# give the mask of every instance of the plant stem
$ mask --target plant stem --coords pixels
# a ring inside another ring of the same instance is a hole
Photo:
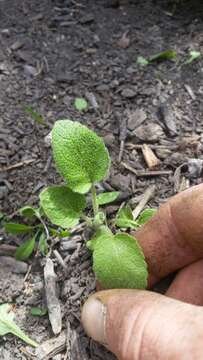
[[[92,200],[93,210],[94,216],[96,216],[98,212],[98,205],[96,193],[96,189],[94,184],[92,184],[91,191],[92,196]]]

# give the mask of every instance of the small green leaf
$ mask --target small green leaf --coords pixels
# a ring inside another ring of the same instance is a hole
[[[117,216],[116,217],[115,225],[118,227],[122,228],[126,228],[137,229],[139,226],[138,222],[133,219],[133,216],[131,208],[128,206],[121,208],[118,212]]]
[[[21,215],[21,216],[25,217],[30,220],[31,219],[34,217],[40,217],[39,213],[39,209],[36,209],[30,206],[24,206],[23,208],[19,209],[19,211]]]
[[[32,254],[34,250],[35,246],[35,237],[34,237],[30,239],[29,239],[23,243],[23,244],[18,247],[15,253],[15,258],[22,261],[27,260]]]
[[[42,116],[31,107],[33,106],[27,106],[25,107],[24,108],[24,109],[27,113],[31,115],[32,119],[36,122],[40,124],[45,125],[45,122]]]
[[[104,230],[97,233],[90,246],[93,251],[93,269],[99,281],[104,288],[135,288],[142,289],[146,288],[148,273],[144,255],[136,239],[128,234],[121,233],[114,235],[110,231]]]
[[[156,61],[160,61],[165,60],[175,59],[177,55],[176,51],[172,50],[165,50],[167,51],[163,51],[158,53],[154,55],[149,57],[148,61],[151,63]]]
[[[149,61],[145,58],[142,56],[138,56],[137,59],[137,64],[141,65],[142,66],[147,66],[149,63]]]
[[[64,238],[67,237],[71,235],[70,231],[66,230],[60,230],[58,231],[58,235],[60,238]]]
[[[5,216],[0,210],[0,221],[3,220],[3,219]]]
[[[78,224],[82,211],[85,207],[86,204],[84,195],[75,193],[66,186],[52,186],[43,190],[40,194],[40,203],[46,215],[50,220],[54,224],[59,226],[63,228],[69,228],[74,226]]]
[[[46,234],[43,232],[42,232],[39,238],[39,247],[40,251],[43,256],[46,256],[48,252],[48,248]]]
[[[6,223],[4,226],[6,232],[8,232],[12,234],[24,234],[32,232],[34,229],[34,227],[33,226],[23,225],[25,224],[13,223]]]
[[[0,305],[0,336],[3,336],[9,333],[11,333],[19,338],[28,344],[34,347],[37,347],[38,345],[36,342],[31,339],[15,324],[14,319],[14,315],[15,315],[12,309],[12,305],[8,304],[4,304]]]
[[[86,100],[83,98],[76,98],[74,104],[75,108],[79,111],[81,111],[81,112],[86,110],[88,108],[88,104]]]
[[[42,317],[46,315],[47,315],[48,312],[46,308],[32,307],[31,310],[31,315],[33,316],[37,316]]]
[[[110,164],[110,160],[107,148],[106,148],[102,139],[97,136],[94,132],[79,123],[68,120],[60,120],[56,122],[52,131],[52,145],[55,162],[58,170],[68,183],[68,185],[73,191],[81,193],[87,193],[90,189],[92,184],[101,180],[107,175]]]
[[[137,221],[139,225],[142,225],[149,221],[152,216],[157,212],[157,210],[153,208],[149,208],[151,209],[146,209],[143,211],[142,212],[138,218]]]
[[[189,56],[188,60],[185,61],[184,64],[188,64],[192,63],[192,62],[200,57],[201,57],[201,53],[198,51],[190,51],[190,58]]]
[[[106,217],[104,213],[105,212],[99,211],[95,216],[93,220],[93,226],[96,228],[104,224],[106,220]]]
[[[97,194],[97,199],[98,205],[104,205],[112,202],[116,200],[120,194],[120,192],[119,192],[113,191],[115,192],[105,192],[98,195]]]

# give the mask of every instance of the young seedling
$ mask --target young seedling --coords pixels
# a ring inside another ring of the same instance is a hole
[[[143,252],[135,238],[128,234],[120,232],[115,234],[110,230],[105,214],[99,207],[115,200],[118,196],[120,192],[110,192],[97,195],[96,184],[107,176],[110,168],[110,157],[102,139],[97,136],[94,132],[79,123],[68,120],[60,120],[56,122],[52,131],[52,144],[53,154],[56,166],[59,172],[64,179],[66,183],[60,186],[56,185],[48,187],[41,192],[40,197],[40,205],[46,215],[52,223],[64,229],[70,228],[77,225],[81,219],[86,221],[87,226],[92,226],[95,232],[93,238],[87,242],[87,246],[93,253],[93,268],[97,278],[104,288],[145,288],[147,284],[147,268]],[[153,211],[141,214],[140,218],[134,220],[130,208],[120,210],[115,221],[115,226],[125,228],[137,228],[152,216]],[[91,193],[92,205],[92,213],[90,218],[85,215],[86,199],[85,195],[90,192]]]
[[[142,66],[145,66],[151,64],[155,62],[160,62],[166,60],[172,60],[176,59],[177,54],[176,51],[172,50],[165,50],[167,51],[163,51],[149,57],[150,58],[145,58],[142,56],[138,56],[137,61],[138,64]]]

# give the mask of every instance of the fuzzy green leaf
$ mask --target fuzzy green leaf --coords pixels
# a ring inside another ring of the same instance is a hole
[[[115,192],[105,192],[98,195],[97,194],[97,199],[98,205],[104,205],[112,202],[116,200],[120,194],[120,192],[119,192],[113,191]]]
[[[18,247],[15,253],[15,258],[22,261],[27,260],[32,254],[34,250],[35,246],[35,237],[34,237],[30,239],[29,239],[23,243],[23,244]]]
[[[88,108],[88,104],[86,100],[83,98],[76,98],[74,104],[75,108],[79,111],[84,111]]]
[[[31,310],[31,315],[33,316],[37,316],[41,317],[47,315],[48,311],[46,308],[32,307]]]
[[[34,227],[32,226],[30,226],[18,223],[6,223],[4,226],[6,232],[8,232],[12,234],[24,234],[32,232],[34,229]]]
[[[144,289],[147,285],[147,278],[148,276],[147,267],[143,253],[138,243],[135,238],[127,234],[121,233],[114,235],[108,230],[106,229],[97,233],[89,248],[93,251],[93,269],[99,281],[104,288],[133,288]]]
[[[133,216],[131,208],[128,206],[121,208],[118,212],[117,216],[116,217],[115,225],[118,227],[122,228],[126,228],[137,229],[139,226],[138,222],[133,219]]]
[[[149,208],[151,209],[147,209],[143,210],[137,220],[138,224],[141,225],[142,225],[149,221],[152,216],[157,212],[157,210],[153,208]]]
[[[18,337],[28,344],[34,347],[37,347],[38,345],[36,342],[31,339],[15,324],[14,319],[14,313],[12,310],[12,305],[8,304],[4,304],[0,305],[0,336],[3,336],[9,333],[11,333],[16,336]]]
[[[101,180],[107,175],[110,164],[110,160],[108,152],[102,139],[97,136],[94,132],[79,123],[68,120],[60,120],[56,122],[52,131],[52,144],[54,157],[57,168],[61,175],[65,178],[68,183],[68,185],[74,192],[84,193],[88,192],[92,184]]]
[[[85,207],[86,204],[84,195],[75,193],[66,186],[52,186],[43,190],[40,194],[40,203],[46,215],[50,220],[54,224],[59,226],[63,228],[69,228],[74,226],[78,224],[82,211]]]

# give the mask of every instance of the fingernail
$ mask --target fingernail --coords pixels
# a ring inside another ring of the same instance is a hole
[[[90,297],[86,302],[83,307],[82,312],[82,323],[86,332],[88,336],[92,337],[94,340],[99,342],[106,346],[107,346],[106,342],[105,329],[106,311],[106,307],[101,301],[96,298],[92,297]]]

